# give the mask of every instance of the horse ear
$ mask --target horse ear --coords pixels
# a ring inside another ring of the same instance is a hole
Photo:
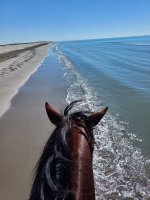
[[[62,116],[56,111],[46,102],[45,105],[46,111],[50,121],[57,127],[61,124],[62,120]]]
[[[93,114],[89,116],[89,119],[93,126],[96,126],[103,117],[107,111],[108,109],[108,107],[107,107],[100,112],[93,113]]]

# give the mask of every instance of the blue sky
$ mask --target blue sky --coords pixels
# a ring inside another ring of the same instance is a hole
[[[150,0],[0,0],[0,43],[26,42],[30,41],[45,40],[59,41],[66,40],[71,40],[99,38],[116,37],[124,36],[145,35],[150,35]]]

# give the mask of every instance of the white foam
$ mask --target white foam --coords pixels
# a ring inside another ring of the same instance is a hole
[[[128,45],[135,46],[150,46],[150,44],[148,43],[127,43]]]
[[[146,161],[139,148],[133,147],[132,140],[137,140],[137,136],[132,133],[128,133],[124,126],[124,122],[118,122],[119,114],[117,118],[113,116],[108,112],[107,114],[98,126],[94,129],[95,139],[99,148],[98,150],[95,148],[93,163],[94,174],[95,180],[96,196],[97,200],[116,199],[124,199],[128,198],[139,199],[144,199],[150,196],[150,171],[147,166],[147,168],[145,168],[145,161],[148,167],[150,162]],[[93,88],[91,88],[86,80],[79,73],[76,68],[64,54],[57,48],[56,52],[60,63],[63,64],[65,72],[64,73],[66,80],[70,82],[70,87],[68,88],[68,92],[66,100],[69,103],[75,99],[84,98],[84,101],[78,106],[77,110],[84,110],[95,111],[99,110],[102,106],[102,100],[97,99],[97,95]],[[125,135],[129,135],[128,139]]]

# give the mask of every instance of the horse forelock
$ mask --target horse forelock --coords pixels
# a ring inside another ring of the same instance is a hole
[[[63,200],[66,195],[71,195],[69,185],[70,187],[70,178],[71,168],[70,170],[71,164],[71,159],[70,154],[71,156],[70,147],[71,135],[70,133],[72,129],[72,125],[77,122],[82,121],[88,128],[90,132],[92,130],[90,124],[88,120],[88,113],[90,112],[79,112],[75,112],[71,113],[69,112],[76,103],[82,101],[80,100],[76,100],[67,106],[64,111],[64,115],[63,120],[61,126],[55,129],[48,140],[44,148],[41,156],[36,166],[35,171],[35,177],[30,196],[29,200],[35,200],[40,199],[44,200],[48,197],[47,196],[51,197],[51,199],[56,199],[52,197],[58,197],[58,200],[60,196],[61,196]]]
[[[76,103],[81,102],[82,102],[82,99],[77,99],[79,100],[76,100],[67,105],[65,109],[64,110],[64,116],[66,117],[67,116],[69,112]]]
[[[61,128],[56,128],[48,140],[44,148],[40,158],[36,166],[35,171],[34,180],[29,200],[35,200],[39,199],[46,200],[47,198],[48,197],[52,199],[58,198],[66,195],[67,191],[69,191],[68,185],[69,187],[69,182],[70,176],[69,172],[70,164],[70,156],[66,145],[64,144],[61,131]]]

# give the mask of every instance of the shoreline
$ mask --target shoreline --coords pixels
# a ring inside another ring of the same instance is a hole
[[[64,77],[64,71],[51,47],[48,55],[36,72],[32,74],[26,83],[20,88],[18,93],[14,97],[11,102],[11,106],[7,112],[0,118],[0,151],[1,149],[0,158],[0,189],[1,199],[14,200],[25,200],[29,198],[29,194],[31,189],[32,180],[35,166],[50,135],[55,127],[49,120],[45,108],[45,101],[49,102],[55,109],[59,111],[65,107],[66,107],[66,97],[67,93],[68,85]]]
[[[49,48],[54,44],[52,43],[48,43],[42,42],[44,43],[38,42],[40,43],[29,44],[31,43],[24,45],[25,44],[14,45],[14,51],[12,48],[12,44],[11,47],[10,51],[7,50],[9,45],[4,46],[3,53],[0,54],[0,55],[4,55],[7,57],[1,62],[0,63],[0,99],[0,118],[3,116],[6,111],[10,108],[12,99],[18,92],[20,87],[22,87],[33,73],[36,72],[39,67],[43,62],[48,53]]]

